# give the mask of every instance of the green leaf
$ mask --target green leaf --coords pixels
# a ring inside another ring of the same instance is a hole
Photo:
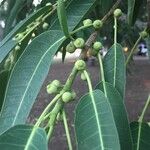
[[[47,143],[46,135],[45,131],[41,128],[36,128],[32,126],[28,125],[18,125],[16,126],[11,128],[4,133],[0,136],[0,149],[5,150],[48,150]]]
[[[16,25],[13,29],[0,43],[0,47],[5,43],[12,38],[18,33],[24,31],[28,25],[32,23],[35,19],[39,17],[43,14],[47,13],[49,10],[49,6],[46,6],[42,8],[33,13],[23,20]]]
[[[87,94],[81,98],[79,104],[77,105],[75,117],[75,130],[77,139],[78,149],[81,150],[95,150],[93,149],[104,150],[108,149],[115,150],[120,150],[120,146],[119,142],[118,135],[110,105],[107,99],[106,97],[105,99],[104,93],[99,90],[96,90],[91,93]]]
[[[9,128],[17,124],[23,123],[25,122],[34,102],[43,83],[48,73],[52,60],[53,57],[62,44],[65,38],[63,35],[62,31],[57,28],[58,23],[58,19],[53,25],[51,28],[51,31],[48,31],[42,34],[33,40],[31,44],[26,48],[24,52],[19,59],[13,69],[9,79],[5,96],[5,102],[3,106],[0,118],[0,133],[2,133]],[[93,6],[95,1],[91,0],[86,0],[82,1],[78,0],[73,0],[75,1],[72,1],[67,9],[69,18],[68,21],[68,26],[70,27],[70,31],[74,29],[82,19],[85,15],[92,7]],[[78,11],[76,11],[77,9],[78,7]]]
[[[112,0],[100,0],[101,12],[101,13],[103,16],[107,14],[107,13],[111,8],[113,5],[114,1]]]
[[[59,21],[61,28],[64,33],[65,36],[68,37],[69,37],[69,34],[67,20],[67,16],[65,7],[65,3],[64,0],[58,0],[57,4],[58,4],[57,8],[57,12]]]
[[[123,50],[120,44],[114,44],[109,50],[105,56],[103,61],[104,71],[105,81],[113,85],[113,87],[115,87],[119,92],[123,99],[124,96],[126,80],[125,65],[125,59],[124,55]]]
[[[4,35],[6,35],[11,29],[13,23],[16,18],[18,13],[20,9],[19,8],[23,5],[24,1],[25,0],[16,0],[12,8],[11,9],[11,10],[7,19],[6,20],[5,28],[4,31]]]
[[[128,0],[128,24],[131,26],[135,24],[133,23],[135,23],[138,16],[138,14],[143,2],[143,0]]]
[[[132,122],[130,125],[132,133],[133,140],[134,146],[134,150],[148,150],[150,147],[150,127],[147,123],[141,122]]]
[[[133,16],[134,12],[135,2],[137,0],[128,0],[128,24],[131,25],[132,25],[133,20]]]
[[[33,41],[25,50],[22,56],[21,56],[16,64],[13,69],[9,79],[5,96],[5,102],[2,108],[0,120],[0,132],[7,130],[8,128],[17,124],[24,123],[29,113],[33,103],[47,74],[48,74],[48,70],[51,63],[53,57],[55,53],[61,44],[64,39],[61,32],[48,31],[43,34],[34,40]]]
[[[9,74],[9,71],[5,70],[7,71],[4,71],[0,72],[0,112],[1,110],[1,109],[3,102],[6,88]]]
[[[1,63],[12,49],[14,49],[15,45],[16,47],[17,42],[11,39],[12,40],[7,41],[9,42],[4,43],[2,47],[0,47],[0,54],[1,52],[0,59],[0,63]]]
[[[125,106],[123,102],[122,98],[117,90],[110,84],[105,82],[106,91],[108,100],[111,106],[115,122],[118,132],[121,148],[121,150],[132,150],[132,139],[130,130],[129,123]],[[98,84],[96,88],[99,89],[104,92],[103,85],[103,83],[102,82]]]
[[[50,7],[46,6],[40,9],[36,12],[30,15],[25,19],[21,22],[17,24],[13,30],[0,42],[0,64],[2,61],[15,46],[17,43],[17,42],[13,40],[13,37],[18,33],[22,32],[26,29],[27,25],[31,24],[34,20],[43,14],[47,12],[48,12],[49,8]]]

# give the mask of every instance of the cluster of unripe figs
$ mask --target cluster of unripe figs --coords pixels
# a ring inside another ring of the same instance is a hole
[[[16,52],[20,50],[20,43],[19,45],[21,38],[22,40],[24,36],[29,32],[30,28],[31,28],[35,25],[38,24],[39,26],[42,22],[42,26],[43,30],[47,30],[49,26],[49,24],[43,20],[41,19],[43,18],[37,18],[36,20],[27,26],[24,32],[20,33],[17,34],[14,38],[14,40],[18,41],[18,45],[16,45],[14,49]],[[74,53],[76,49],[83,49],[85,45],[85,40],[82,38],[78,38],[74,40],[69,43],[66,47],[66,51],[70,53]],[[103,21],[102,21],[98,19],[94,21],[93,21],[90,19],[85,19],[83,22],[83,26],[85,27],[89,27],[94,26],[92,27],[96,30],[99,30],[103,25]],[[89,50],[89,54],[92,56],[96,56],[98,53],[100,49],[102,49],[103,46],[102,45],[100,42],[95,42],[93,45],[92,49]],[[114,12],[114,17],[119,18],[122,14],[122,13],[121,9],[116,9]],[[146,38],[148,35],[149,34],[145,31],[142,31],[140,34],[140,35],[142,38]],[[46,6],[49,6],[51,10],[53,9],[53,5],[51,3],[47,3]],[[33,34],[32,34],[33,35],[32,37],[36,36]]]
[[[55,80],[53,81],[48,85],[47,86],[47,93],[50,94],[56,94],[60,93],[60,92],[63,88],[63,86],[59,80]],[[61,98],[64,103],[67,103],[75,99],[76,97],[76,93],[73,91],[67,91],[65,92],[64,92]]]
[[[83,49],[85,46],[85,40],[82,38],[77,38],[77,39],[70,40],[72,41],[66,46],[66,52],[73,53],[74,53],[76,49]],[[52,83],[47,86],[47,92],[50,94],[55,93],[61,93],[59,92],[63,89],[63,85],[58,80],[54,80]],[[103,22],[100,20],[95,20],[93,23],[91,19],[87,19],[83,21],[83,26],[85,27],[89,27],[93,26],[95,30],[99,30],[103,25]],[[85,77],[84,71],[86,67],[86,65],[84,61],[83,60],[79,60],[75,63],[75,67],[81,74],[81,79],[85,81],[87,80],[86,75]],[[61,98],[63,102],[67,103],[71,101],[76,98],[76,94],[75,92],[70,90],[71,91],[65,91],[62,96]],[[93,56],[97,56],[97,55],[102,48],[103,46],[101,42],[96,41],[96,42],[93,43],[92,47],[89,52],[91,53],[89,54]],[[119,18],[122,14],[122,11],[120,9],[116,9],[114,12],[114,16],[115,18]],[[146,38],[148,34],[146,33],[148,32],[144,31],[140,33],[140,35],[142,38]]]
[[[114,17],[119,18],[122,14],[122,13],[121,9],[116,9],[114,12]],[[148,37],[148,34],[145,29],[144,31],[140,32],[140,36],[144,39]]]
[[[85,45],[85,40],[82,38],[78,38],[74,40],[69,43],[66,47],[66,51],[70,53],[74,53],[76,49],[83,49]],[[101,27],[102,29],[103,23],[104,22],[98,19],[92,22],[92,20],[90,19],[85,19],[83,22],[83,26],[85,27],[89,27],[93,26],[95,30],[99,30]],[[100,49],[102,49],[103,46],[102,46],[101,42],[97,42],[97,40],[93,45],[89,52],[91,56],[96,56],[98,53]],[[118,18],[119,17],[122,15],[122,11],[120,9],[116,9],[114,12],[114,16]]]
[[[54,80],[49,84],[47,86],[47,93],[50,94],[56,94],[60,93],[63,89],[65,85],[62,85],[60,81],[58,80]],[[81,73],[81,78],[82,80],[86,80],[86,78],[83,72],[86,68],[86,63],[82,60],[77,60],[75,63],[74,68],[77,71]],[[75,94],[74,90],[67,90],[69,91],[64,91],[64,93],[63,93],[61,98],[64,103],[67,103],[75,99],[76,97],[76,92]]]
[[[73,53],[74,53],[76,49],[83,49],[85,45],[85,40],[82,38],[78,38],[74,40],[69,43],[66,47],[66,52]],[[95,20],[93,23],[91,19],[87,19],[83,21],[83,26],[88,27],[93,26],[96,30],[100,29],[103,25],[103,22],[100,20]],[[101,42],[96,42],[93,44],[93,48],[92,53],[93,55],[98,53],[101,48],[102,50],[102,46]]]
[[[11,52],[5,62],[4,67],[7,70],[11,69],[14,63],[15,59],[18,54],[19,50],[21,50],[21,43],[24,38],[28,35],[31,34],[31,38],[34,38],[35,36],[34,30],[35,31],[36,31],[38,26],[41,26],[43,30],[47,30],[49,26],[49,25],[46,21],[45,23],[45,18],[40,17],[36,19],[34,20],[36,21],[34,21],[27,26],[21,33],[16,34],[14,38],[13,37],[14,42],[15,40],[17,44],[14,48],[13,52]],[[50,11],[51,10],[53,9],[53,5],[51,3],[47,3],[46,6],[49,7]],[[32,35],[31,33],[32,31]]]
[[[19,41],[24,38],[24,37],[28,32],[28,28],[32,27],[30,26],[32,25],[33,26],[35,23],[36,25],[36,22],[33,24],[34,23],[30,24],[31,25],[29,26],[27,26],[27,28],[25,32],[17,34],[14,39],[15,40],[19,42],[18,45],[15,46],[15,51],[19,51],[21,49],[20,44],[20,42]],[[45,21],[42,25],[43,30],[47,30],[49,26],[50,25],[46,22]],[[35,36],[34,32],[32,35],[32,38],[36,37]],[[38,22],[39,22],[39,20],[35,20]]]
[[[38,18],[33,22],[26,27],[25,31],[21,32],[23,33],[19,33],[12,39],[18,42],[20,42],[21,38],[22,40],[24,36],[29,32],[32,27],[33,29],[35,25],[35,31],[37,27],[37,26],[42,24],[42,28],[43,30],[47,30],[49,26],[49,23],[45,22],[45,18],[44,17],[44,21],[42,17],[40,17]],[[47,3],[46,6],[48,6],[50,9],[51,11],[53,9],[53,5],[51,3]],[[20,45],[18,44],[15,48],[15,50],[20,50]],[[35,35],[33,32],[32,37],[35,37]]]

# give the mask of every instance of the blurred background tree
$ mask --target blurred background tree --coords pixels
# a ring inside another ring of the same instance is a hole
[[[0,40],[2,40],[16,25],[17,24],[27,16],[36,10],[44,6],[49,2],[54,3],[57,1],[55,0],[0,0]],[[147,25],[148,21],[148,4],[147,4],[149,0],[135,0],[135,6],[133,6],[134,10],[133,12],[133,16],[131,26],[128,23],[127,17],[128,11],[128,3],[130,3],[126,0],[120,0],[120,6],[119,6],[123,11],[124,15],[121,18],[119,28],[119,42],[123,44],[124,47],[129,47],[129,49],[131,48],[137,39],[139,35],[138,33],[144,29]],[[102,18],[110,9],[117,0],[107,0],[103,1],[98,1],[99,4],[96,7],[90,15],[90,18],[92,15],[93,20],[97,18]],[[113,20],[111,16],[108,20],[106,25],[101,32],[101,33],[98,38],[102,41],[106,47],[108,47],[113,44],[112,43],[113,27],[112,28]],[[87,31],[83,31],[81,32],[82,36],[84,36],[88,37],[92,32],[91,30]],[[69,1],[71,0],[66,0]]]

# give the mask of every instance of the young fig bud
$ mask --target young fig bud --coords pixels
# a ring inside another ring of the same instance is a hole
[[[90,56],[97,56],[98,52],[97,50],[96,52],[96,50],[92,48],[93,49],[89,49],[89,51],[88,51]]]
[[[84,73],[81,73],[81,79],[84,81],[88,80],[87,79]]]
[[[7,58],[4,64],[4,68],[5,70],[9,70],[11,67],[11,59],[9,58]]]
[[[85,42],[83,38],[77,38],[74,42],[75,47],[78,48],[83,48],[85,44]]]
[[[71,92],[72,96],[73,101],[76,97],[76,93],[73,91]]]
[[[102,49],[102,43],[100,42],[96,42],[93,44],[93,48],[97,51],[100,51],[98,50]]]
[[[49,25],[48,23],[44,22],[44,24],[42,26],[43,29],[46,30],[48,29]]]
[[[122,13],[121,9],[116,9],[114,12],[114,16],[117,18],[119,18],[122,14]]]
[[[140,34],[140,35],[143,39],[148,37],[148,33],[146,31],[142,31]]]
[[[75,67],[78,71],[82,71],[85,70],[86,66],[85,62],[82,60],[77,60],[75,63]]]
[[[65,92],[62,96],[62,101],[65,103],[67,103],[72,100],[72,93],[70,92]]]
[[[66,47],[66,51],[70,53],[74,53],[76,49],[76,48],[73,43],[74,42],[70,42]]]
[[[46,6],[53,6],[52,3],[48,2],[47,4],[46,2]]]
[[[93,27],[96,29],[100,29],[103,25],[103,22],[100,20],[95,20],[93,23]]]
[[[13,40],[19,41],[23,38],[24,34],[22,33],[18,33],[14,38]]]
[[[60,113],[58,113],[56,118],[58,122],[59,121],[62,121],[63,119],[62,114]]]
[[[15,50],[15,51],[19,51],[20,50],[20,46],[18,45],[16,45]]]
[[[51,85],[55,85],[57,87],[61,87],[61,84],[59,80],[54,80],[51,84]]]
[[[32,33],[31,37],[32,36],[33,39],[36,35],[35,34],[35,33]]]
[[[57,87],[55,85],[51,84],[47,86],[47,93],[49,94],[53,94],[57,92]]]
[[[83,21],[83,25],[86,27],[92,25],[92,20],[91,19],[87,19]]]

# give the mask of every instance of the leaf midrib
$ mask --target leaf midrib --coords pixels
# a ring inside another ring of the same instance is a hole
[[[90,94],[92,101],[93,106],[95,113],[96,120],[99,134],[99,137],[101,145],[100,145],[102,149],[102,150],[106,149],[104,147],[104,144],[102,136],[101,126],[99,122],[100,122],[97,111],[97,109],[94,98],[93,92],[90,92]]]
[[[140,146],[140,140],[141,134],[142,122],[139,122],[138,135],[137,141],[137,145],[136,150],[139,150]]]
[[[28,92],[29,86],[30,88],[30,83],[31,83],[33,78],[35,75],[38,68],[42,61],[45,56],[54,45],[58,43],[65,38],[64,36],[61,38],[56,42],[50,46],[50,47],[44,54],[41,58],[36,67],[31,77],[31,78],[28,83],[25,91],[23,95],[20,103],[17,111],[14,119],[12,123],[12,125],[15,125],[15,122],[20,111],[22,105],[27,92]],[[5,97],[7,94],[7,92],[9,85],[10,82],[9,82],[11,78],[11,75],[8,82],[8,86],[7,87]],[[5,98],[6,100],[6,97]]]
[[[29,147],[32,142],[31,142],[36,132],[36,129],[39,129],[36,127],[34,127],[30,135],[26,145],[25,146],[24,150],[28,150]]]
[[[132,15],[130,15],[129,20],[130,24],[131,22],[130,21],[133,17],[135,4],[135,0],[133,0],[133,7],[130,7],[129,11],[130,9],[129,14],[131,10],[132,11]],[[132,10],[133,8],[133,12]],[[129,1],[130,0],[128,0],[128,1]]]

